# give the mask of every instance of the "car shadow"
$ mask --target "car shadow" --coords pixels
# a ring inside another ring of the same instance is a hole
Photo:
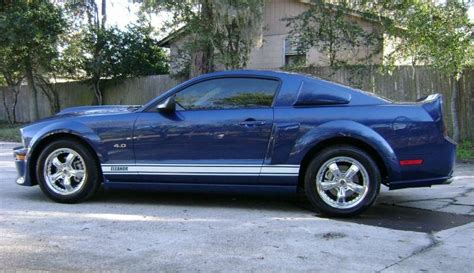
[[[273,194],[268,195],[260,194],[245,194],[241,193],[237,194],[225,193],[194,193],[182,192],[178,193],[174,192],[147,191],[133,190],[101,190],[94,198],[87,202],[92,202],[116,204],[122,204],[126,203],[133,204],[158,205],[165,205],[197,207],[205,207],[249,209],[285,211],[302,211],[305,207],[304,202],[295,195]]]
[[[117,205],[142,205],[179,206],[192,208],[197,207],[236,209],[262,210],[288,212],[305,213],[321,218],[330,218],[312,210],[310,203],[302,196],[290,195],[235,194],[201,193],[178,193],[131,190],[105,190],[101,189],[95,197],[83,204],[94,206],[98,204]],[[429,233],[436,232],[474,222],[474,216],[465,215],[434,211],[377,203],[359,216],[347,218],[331,218],[332,220],[392,229],[397,230]],[[23,192],[18,197],[38,202],[50,202],[39,190]]]

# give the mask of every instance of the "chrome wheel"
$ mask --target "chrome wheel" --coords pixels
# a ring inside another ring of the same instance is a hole
[[[87,178],[86,167],[84,159],[74,150],[67,148],[61,148],[54,151],[48,155],[45,161],[43,175],[47,186],[56,193],[62,195],[70,195],[79,191],[84,185]]]
[[[358,161],[350,157],[341,156],[339,157],[331,158],[320,167],[316,175],[316,188],[319,195],[324,202],[334,208],[341,209],[347,209],[355,207],[363,201],[368,192],[369,176],[364,166]]]

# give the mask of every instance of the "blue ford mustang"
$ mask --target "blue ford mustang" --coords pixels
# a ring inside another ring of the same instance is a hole
[[[332,216],[346,216],[358,214],[374,203],[382,183],[392,189],[450,183],[455,157],[456,144],[447,137],[443,118],[441,95],[432,95],[416,103],[394,103],[369,93],[308,76],[280,72],[243,70],[213,73],[195,78],[177,86],[143,106],[101,106],[69,108],[52,117],[31,124],[21,129],[23,146],[14,149],[18,174],[17,184],[28,186],[39,185],[44,193],[54,201],[68,203],[80,202],[92,196],[102,183],[109,188],[150,188],[167,190],[202,191],[217,191],[304,192],[315,209]]]

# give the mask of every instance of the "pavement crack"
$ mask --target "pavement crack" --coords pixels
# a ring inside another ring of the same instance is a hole
[[[469,194],[474,192],[474,188],[468,188],[468,189],[459,195],[454,198],[463,197],[468,197]]]
[[[467,204],[458,203],[458,198],[467,197],[472,193],[474,192],[474,188],[467,188],[466,190],[452,197],[429,198],[421,199],[409,200],[401,201],[394,203],[386,202],[382,202],[382,204],[389,205],[391,205],[401,207],[412,207],[405,204],[409,203],[416,202],[439,201],[445,201],[446,203],[436,208],[436,210],[444,209],[450,206],[465,206],[474,207],[473,205]]]
[[[442,241],[435,238],[435,236],[432,232],[426,235],[430,241],[428,245],[422,247],[414,251],[410,254],[387,266],[380,270],[376,270],[375,272],[379,273],[387,270],[394,266],[398,265],[404,261],[411,258],[424,253],[442,244]]]

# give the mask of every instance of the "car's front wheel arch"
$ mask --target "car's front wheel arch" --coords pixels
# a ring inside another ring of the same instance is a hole
[[[79,136],[73,134],[67,133],[55,133],[47,136],[40,140],[35,145],[28,159],[29,162],[28,167],[28,171],[32,180],[35,185],[38,184],[38,178],[36,175],[36,170],[39,156],[44,149],[51,143],[55,141],[62,140],[70,140],[80,144],[88,149],[88,151],[92,154],[94,158],[94,162],[98,168],[100,177],[104,176],[103,175],[101,169],[99,157],[88,141]]]

